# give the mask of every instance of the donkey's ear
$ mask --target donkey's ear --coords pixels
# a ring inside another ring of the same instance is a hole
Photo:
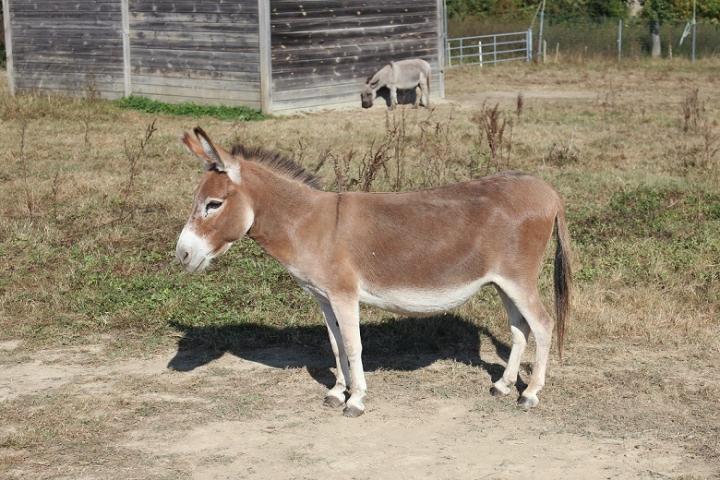
[[[197,156],[204,163],[205,169],[212,169],[214,168],[221,169],[221,165],[212,157],[208,155],[200,142],[188,132],[185,132],[181,138],[182,142],[189,152]]]
[[[203,129],[199,127],[195,127],[193,131],[201,146],[203,151],[208,159],[221,171],[226,168],[219,152]]]

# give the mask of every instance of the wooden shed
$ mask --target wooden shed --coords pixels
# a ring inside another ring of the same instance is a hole
[[[8,74],[11,92],[35,90],[81,95],[91,88],[105,98],[140,95],[168,102],[192,101],[200,103],[250,106],[268,113],[328,106],[359,101],[359,91],[366,77],[389,61],[413,57],[424,58],[431,63],[434,73],[431,84],[432,97],[443,96],[444,0],[19,0],[3,0]]]

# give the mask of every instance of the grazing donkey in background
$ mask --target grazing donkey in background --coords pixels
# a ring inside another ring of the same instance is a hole
[[[381,88],[386,86],[390,89],[391,104],[389,108],[393,109],[398,103],[397,96],[397,89],[420,89],[420,94],[415,97],[415,108],[420,104],[429,108],[430,82],[431,68],[429,63],[421,59],[407,59],[387,64],[369,77],[361,94],[361,101],[363,109],[373,107],[373,102],[377,95],[377,91]]]
[[[556,245],[554,273],[558,347],[561,358],[570,284],[569,241],[562,199],[548,184],[534,177],[518,173],[506,173],[425,191],[398,193],[325,192],[317,189],[317,181],[297,164],[275,153],[237,146],[229,152],[215,145],[200,128],[194,129],[195,137],[186,133],[181,141],[204,162],[205,170],[195,194],[191,214],[177,242],[176,257],[188,272],[203,271],[213,258],[227,251],[233,243],[246,234],[285,267],[301,286],[317,298],[325,320],[336,361],[336,384],[326,395],[325,404],[334,407],[344,406],[345,416],[362,415],[366,392],[359,323],[359,306],[361,302],[395,312],[418,314],[446,311],[462,305],[485,284],[494,284],[508,313],[513,345],[504,373],[490,391],[495,395],[508,395],[517,378],[522,355],[531,331],[536,339],[536,357],[529,384],[517,401],[525,408],[535,407],[544,382],[554,322],[539,299],[538,278],[547,245],[555,229]]]

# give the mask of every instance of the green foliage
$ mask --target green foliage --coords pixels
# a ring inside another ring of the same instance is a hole
[[[491,16],[502,16],[508,18],[523,18],[529,21],[536,11],[541,0],[448,0],[447,4],[448,14],[451,18],[464,18],[468,16],[486,17]],[[624,18],[627,13],[627,5],[624,0],[560,0],[546,3],[546,15],[556,20],[565,20],[573,18],[597,19],[606,18]]]
[[[676,6],[672,0],[646,0],[643,5],[642,16],[648,19],[652,22],[663,22],[674,19],[682,18],[681,10],[677,9]]]
[[[532,18],[542,0],[447,0],[448,17],[456,19],[462,19],[468,17],[502,17],[506,19],[523,19],[529,22]],[[583,19],[598,20],[609,18],[626,18],[628,13],[628,3],[624,0],[556,0],[551,2],[546,2],[546,19],[553,22]],[[662,22],[673,20],[686,20],[692,17],[692,0],[643,0],[642,16],[647,19]],[[704,0],[697,3],[697,14],[699,18],[706,19],[713,23],[720,23],[720,0]]]
[[[207,116],[223,120],[243,120],[247,121],[256,120],[262,120],[268,117],[256,110],[240,106],[236,107],[200,105],[188,102],[173,104],[166,103],[139,96],[128,96],[113,102],[118,106],[122,108],[132,109],[148,113],[190,116],[196,117]]]

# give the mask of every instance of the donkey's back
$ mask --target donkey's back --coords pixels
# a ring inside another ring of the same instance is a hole
[[[425,59],[415,59],[408,59],[392,62],[391,65],[393,76],[392,82],[398,89],[410,89],[429,81],[431,73],[431,66]]]

